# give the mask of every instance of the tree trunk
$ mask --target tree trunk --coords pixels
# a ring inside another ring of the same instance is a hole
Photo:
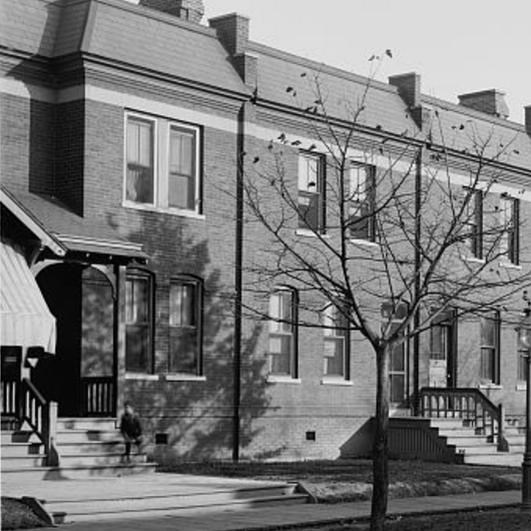
[[[375,428],[373,448],[373,488],[371,514],[371,531],[383,531],[387,508],[389,479],[388,472],[388,435],[389,413],[389,393],[390,389],[389,372],[390,346],[384,345],[376,351],[377,367],[377,383]]]

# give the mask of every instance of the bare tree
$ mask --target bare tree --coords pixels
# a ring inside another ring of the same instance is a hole
[[[348,119],[339,119],[329,111],[326,86],[318,72],[301,72],[301,82],[311,86],[312,100],[299,102],[298,87],[285,87],[306,117],[306,134],[298,136],[283,133],[272,139],[266,151],[245,154],[244,190],[246,235],[251,255],[246,262],[246,290],[255,294],[246,304],[247,313],[259,319],[269,319],[266,305],[248,302],[267,295],[274,286],[296,286],[305,318],[298,317],[300,327],[335,327],[363,337],[371,346],[376,359],[377,377],[373,467],[372,530],[383,529],[388,493],[388,434],[390,391],[390,363],[394,348],[419,336],[452,307],[458,317],[504,306],[515,308],[514,298],[530,285],[529,267],[511,267],[517,261],[518,227],[514,226],[516,199],[500,195],[499,184],[504,178],[504,160],[512,154],[511,141],[501,145],[494,131],[485,136],[471,121],[447,126],[437,110],[431,112],[430,120],[421,133],[396,134],[366,125],[367,104],[373,83],[370,78],[356,100],[344,103]],[[289,325],[294,315],[287,313],[276,319]],[[323,321],[323,308],[333,308],[328,319]],[[411,397],[413,407],[418,396]]]

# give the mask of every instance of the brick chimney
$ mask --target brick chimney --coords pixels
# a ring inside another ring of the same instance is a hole
[[[496,89],[491,89],[482,91],[460,95],[458,96],[460,105],[472,109],[494,116],[504,119],[509,118],[509,109],[505,101],[505,93]]]
[[[531,105],[524,107],[524,119],[525,129],[528,135],[531,137]]]
[[[237,55],[245,53],[249,36],[249,18],[237,13],[231,13],[224,15],[209,19],[209,26],[216,30],[219,39],[230,55]]]
[[[247,51],[247,46],[249,38],[249,31],[250,21],[248,17],[237,13],[231,13],[209,19],[209,24],[211,28],[215,29],[219,40],[228,53],[231,57],[232,64],[242,79],[250,88],[255,89],[257,82],[257,57]]]
[[[389,84],[396,87],[400,96],[406,104],[409,110],[411,116],[420,129],[421,127],[429,122],[429,112],[421,106],[421,80],[420,76],[414,72],[391,76],[388,79]]]
[[[144,6],[176,16],[182,19],[197,23],[199,24],[204,14],[204,5],[202,0],[139,0],[137,4]]]

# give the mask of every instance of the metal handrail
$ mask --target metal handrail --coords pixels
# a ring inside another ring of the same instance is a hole
[[[508,444],[504,436],[504,413],[502,404],[496,405],[477,388],[449,388],[425,387],[420,390],[419,395],[421,416],[444,418],[458,418],[486,434],[489,440],[497,442],[498,451],[508,451]]]

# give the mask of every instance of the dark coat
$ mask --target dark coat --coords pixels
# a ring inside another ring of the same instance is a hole
[[[124,413],[121,418],[120,425],[120,430],[124,437],[133,438],[139,438],[142,434],[142,428],[139,420],[137,416],[133,414]]]

